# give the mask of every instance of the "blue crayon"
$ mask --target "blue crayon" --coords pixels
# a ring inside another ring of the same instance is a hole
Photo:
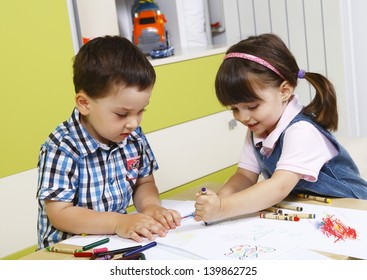
[[[141,253],[143,251],[153,247],[157,245],[157,242],[153,241],[155,242],[152,242],[143,246],[140,248],[127,252],[124,255],[123,253],[123,257],[128,257],[137,253]]]

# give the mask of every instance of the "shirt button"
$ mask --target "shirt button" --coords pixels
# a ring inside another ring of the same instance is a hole
[[[114,179],[112,178],[111,179],[110,177],[109,182],[111,186],[114,182]]]

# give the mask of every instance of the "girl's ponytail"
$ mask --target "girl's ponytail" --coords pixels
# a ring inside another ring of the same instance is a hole
[[[317,73],[307,72],[303,72],[303,77],[300,77],[301,69],[297,77],[303,78],[310,82],[315,89],[316,93],[314,97],[310,103],[304,108],[304,113],[311,116],[317,123],[323,127],[328,130],[333,131],[337,130],[338,126],[338,121],[337,102],[335,90],[333,85],[327,78],[322,75]]]

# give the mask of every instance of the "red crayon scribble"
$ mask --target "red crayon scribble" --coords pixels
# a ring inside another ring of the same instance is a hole
[[[336,238],[334,242],[334,243],[341,240],[350,239],[356,239],[357,235],[356,230],[350,227],[343,224],[339,219],[329,215],[326,216],[326,217],[322,219],[323,220],[315,225],[319,229],[328,237],[332,236]]]

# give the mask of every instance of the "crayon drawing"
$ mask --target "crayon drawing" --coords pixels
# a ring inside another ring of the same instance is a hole
[[[341,240],[345,241],[347,239],[357,239],[357,233],[355,229],[348,226],[344,224],[341,220],[337,218],[332,215],[326,215],[326,217],[321,219],[323,220],[315,223],[315,227],[328,237],[333,237],[335,238],[334,243],[335,243]]]
[[[225,256],[235,258],[241,260],[247,259],[248,258],[255,259],[262,255],[263,254],[274,252],[276,250],[275,248],[258,246],[244,245],[239,245],[230,249],[230,252],[226,253],[225,252]]]
[[[196,237],[195,236],[194,232],[186,231],[175,231],[171,236],[171,242],[177,246],[184,246],[187,244],[189,244],[192,239]]]

